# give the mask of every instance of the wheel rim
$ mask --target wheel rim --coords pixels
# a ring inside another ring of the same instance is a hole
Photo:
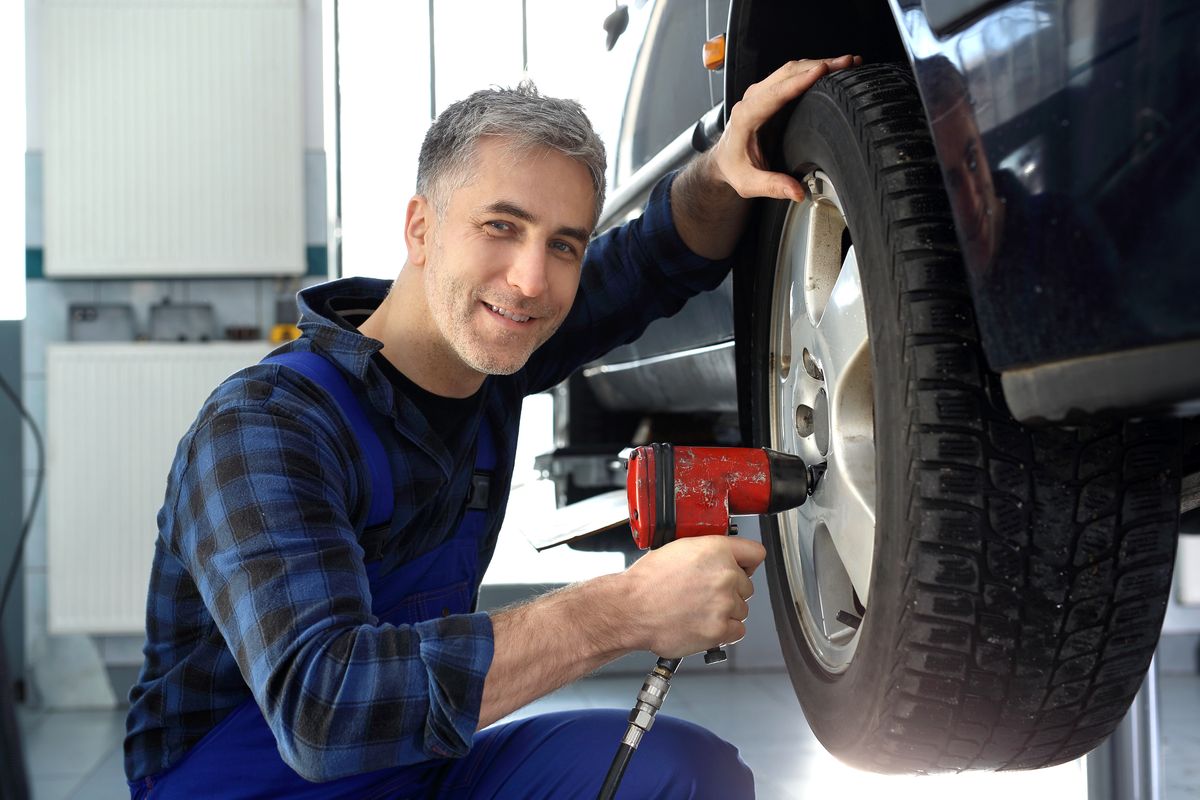
[[[856,651],[867,604],[875,543],[875,459],[871,363],[866,318],[856,253],[836,189],[823,172],[815,171],[805,176],[809,197],[790,206],[784,222],[772,290],[769,405],[771,447],[802,456],[809,465],[825,461],[828,467],[810,499],[801,508],[779,515],[778,524],[786,578],[804,636],[814,656],[828,673],[840,673],[848,667]]]

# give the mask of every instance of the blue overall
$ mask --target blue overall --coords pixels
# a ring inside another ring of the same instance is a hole
[[[276,741],[253,696],[228,715],[166,772],[130,785],[133,800],[288,798],[395,798],[595,798],[626,725],[626,708],[547,714],[491,727],[476,734],[470,752],[460,759],[441,759],[316,783],[301,778],[279,755]],[[753,798],[753,778],[733,747],[697,725],[664,716],[658,720],[629,765],[618,796],[630,798]],[[454,536],[444,544],[382,576],[377,562],[367,564],[373,612],[380,622],[400,626],[444,615],[472,612],[479,583],[478,554],[488,527],[486,510],[467,510]],[[491,428],[485,418],[479,431],[475,470],[494,470],[496,455]],[[631,704],[637,685],[630,679]]]

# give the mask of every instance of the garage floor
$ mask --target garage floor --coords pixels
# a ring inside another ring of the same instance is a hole
[[[1013,800],[1085,800],[1086,778],[1080,761],[1035,773],[978,773],[927,778],[884,777],[850,770],[825,753],[805,726],[786,674],[779,672],[710,674],[689,670],[685,663],[666,703],[665,712],[700,723],[737,745],[756,775],[759,799],[768,800],[828,797],[939,800]],[[19,714],[35,800],[109,800],[126,796],[122,768],[123,711],[25,712]],[[1200,795],[1200,675],[1163,674],[1160,681],[1164,762],[1164,800],[1192,800]],[[583,707],[629,707],[641,681],[637,676],[595,677],[567,687],[527,708],[520,715]]]

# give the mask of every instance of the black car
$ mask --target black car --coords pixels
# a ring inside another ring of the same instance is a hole
[[[1025,0],[847,0],[837,3],[659,1],[653,4],[626,105],[616,184],[602,226],[633,215],[654,180],[714,139],[730,106],[751,85],[791,58],[859,53],[866,65],[825,77],[763,133],[764,152],[809,187],[805,202],[761,201],[729,282],[577,374],[556,391],[557,452],[541,461],[566,503],[622,482],[611,455],[631,443],[751,444],[793,452],[829,468],[815,496],[799,510],[764,520],[763,536],[778,633],[793,683],[812,729],[831,752],[856,766],[884,772],[1038,768],[1077,758],[1104,740],[1123,717],[1150,664],[1166,607],[1181,516],[1190,524],[1200,497],[1200,234],[1200,107],[1187,93],[1200,83],[1200,5],[1186,0]],[[724,71],[706,73],[698,55],[704,38],[725,33]]]

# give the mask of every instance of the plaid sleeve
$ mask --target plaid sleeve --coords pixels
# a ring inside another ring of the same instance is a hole
[[[656,184],[640,218],[608,231],[589,244],[582,268],[579,289],[573,307],[557,333],[533,355],[525,369],[529,393],[544,391],[564,379],[577,367],[639,337],[652,321],[677,313],[691,296],[716,288],[729,272],[733,259],[709,260],[692,252],[679,235],[672,217],[670,190],[677,173],[670,173]]]
[[[360,548],[347,511],[347,476],[355,473],[335,433],[263,402],[225,406],[196,428],[182,473],[170,546],[188,569],[277,740],[283,759],[304,778],[315,781],[468,752],[478,720],[484,678],[491,661],[493,644],[490,618],[482,613],[441,618],[409,626],[380,625],[372,615],[369,585]]]

